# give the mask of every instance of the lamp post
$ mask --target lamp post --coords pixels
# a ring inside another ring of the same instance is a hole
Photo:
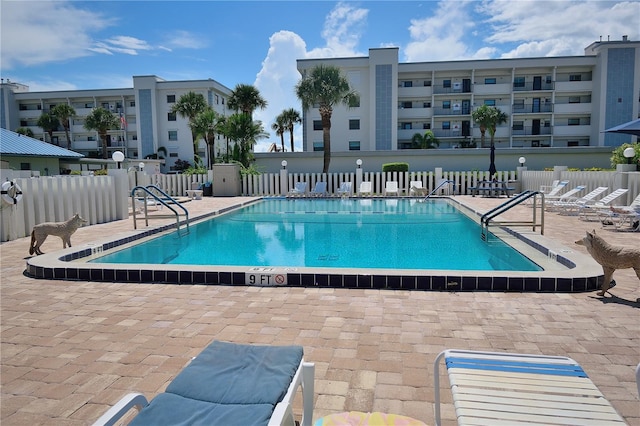
[[[285,170],[287,165],[288,164],[286,160],[282,160],[281,165],[283,170]]]
[[[633,147],[628,147],[623,151],[623,155],[626,159],[627,157],[627,164],[632,164],[632,160],[635,156],[635,151]]]
[[[524,167],[526,160],[527,159],[523,156],[520,156],[518,162],[519,160],[520,166],[520,167]]]
[[[282,159],[281,164],[280,177],[281,195],[285,196],[288,192],[288,173],[286,168],[287,166],[287,161]]]
[[[356,162],[356,167],[357,165],[356,172],[356,187],[354,190],[355,194],[358,191],[363,180],[363,172],[362,165],[363,161],[361,159],[357,159]]]
[[[112,153],[112,158],[117,164],[117,168],[119,169],[121,168],[121,164],[124,160],[125,158],[124,154],[120,151],[116,151]]]
[[[362,165],[362,161],[361,159],[357,159],[356,162],[357,168],[360,169]]]

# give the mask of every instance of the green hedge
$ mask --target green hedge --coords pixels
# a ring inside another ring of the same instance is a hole
[[[383,172],[408,172],[409,168],[409,164],[408,163],[400,162],[396,162],[392,163],[389,163],[383,164],[382,169]]]

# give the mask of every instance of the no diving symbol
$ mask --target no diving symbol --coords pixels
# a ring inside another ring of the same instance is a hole
[[[274,279],[276,284],[284,284],[286,280],[284,275],[280,274],[277,275],[276,274]]]

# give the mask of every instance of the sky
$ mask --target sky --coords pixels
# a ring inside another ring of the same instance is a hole
[[[256,152],[266,151],[272,142],[280,143],[271,126],[277,114],[288,108],[302,109],[293,89],[300,78],[296,65],[296,59],[367,56],[370,48],[399,47],[399,62],[444,61],[478,59],[583,55],[585,47],[598,40],[621,40],[624,34],[634,41],[640,40],[640,1],[528,1],[513,0],[387,1],[169,1],[72,1],[0,0],[0,76],[28,86],[31,91],[132,88],[134,75],[155,75],[168,81],[212,79],[232,89],[238,84],[252,84],[258,88],[269,107],[255,113],[253,118],[261,120],[270,137],[257,143]],[[302,149],[301,131],[298,127],[295,134],[297,152]]]

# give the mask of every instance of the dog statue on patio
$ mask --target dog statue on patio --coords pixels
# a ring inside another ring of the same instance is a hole
[[[586,236],[576,242],[576,244],[584,246],[595,261],[602,265],[604,273],[604,280],[601,289],[597,294],[600,296],[604,296],[607,290],[611,287],[612,277],[615,270],[620,269],[633,268],[640,280],[640,248],[625,246],[615,246],[608,243],[593,230],[593,232],[586,232]]]
[[[73,217],[66,221],[57,223],[51,222],[47,222],[36,225],[34,227],[31,234],[31,240],[29,252],[30,256],[34,254],[38,255],[45,254],[39,249],[49,235],[59,236],[63,242],[63,248],[71,247],[70,237],[82,225],[87,222],[85,219],[81,218],[77,212]]]

